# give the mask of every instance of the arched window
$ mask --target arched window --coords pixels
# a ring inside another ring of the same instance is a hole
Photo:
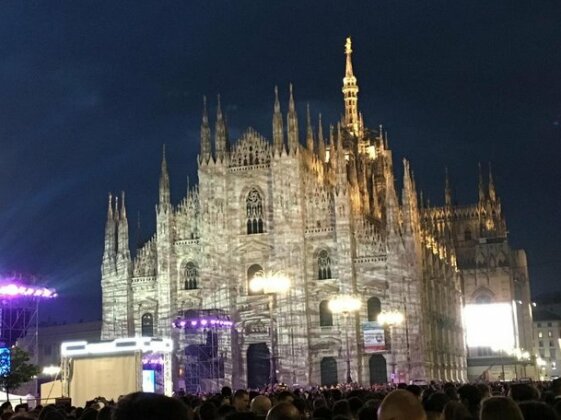
[[[261,292],[255,292],[251,290],[250,285],[252,279],[257,275],[262,273],[263,271],[263,267],[258,264],[253,264],[248,268],[247,273],[247,279],[248,293],[249,295],[253,295],[262,294]]]
[[[185,270],[185,274],[184,272],[185,278],[184,289],[189,290],[198,289],[198,270],[196,266],[192,261],[186,264]]]
[[[247,234],[254,234],[263,233],[263,205],[261,196],[257,189],[253,188],[249,193],[246,200],[247,224]]]
[[[153,337],[154,335],[154,324],[153,315],[150,313],[146,313],[142,315],[141,320],[141,335],[145,337]]]
[[[375,297],[372,297],[368,299],[367,303],[367,307],[368,321],[377,321],[377,318],[381,311],[381,302],[379,298]]]
[[[492,303],[492,298],[489,294],[485,293],[480,293],[475,299],[475,303],[478,304],[487,304]]]
[[[333,316],[331,311],[329,310],[328,306],[328,302],[329,301],[325,300],[320,302],[319,309],[320,315],[319,313],[320,319],[320,326],[323,327],[329,326],[333,326]]]
[[[468,228],[467,227],[464,233],[464,239],[465,241],[469,241],[472,240],[472,234],[470,229]]]
[[[331,271],[331,261],[329,253],[327,250],[321,250],[318,256],[318,280],[330,279],[332,278]]]

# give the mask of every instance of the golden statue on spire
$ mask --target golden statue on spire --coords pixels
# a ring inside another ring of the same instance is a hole
[[[345,54],[351,54],[352,52],[352,44],[351,37],[347,37],[346,39],[345,48]]]

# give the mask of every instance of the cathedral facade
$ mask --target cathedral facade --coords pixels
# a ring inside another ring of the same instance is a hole
[[[428,208],[419,198],[408,160],[403,160],[403,188],[398,194],[391,150],[384,129],[368,130],[358,107],[358,83],[353,71],[351,43],[347,40],[343,88],[345,115],[335,127],[323,127],[320,116],[315,129],[308,108],[305,140],[300,142],[298,120],[291,86],[286,119],[282,113],[276,88],[272,122],[272,142],[250,128],[231,144],[219,101],[212,137],[205,101],[201,127],[197,185],[175,206],[170,199],[170,183],[165,154],[162,159],[155,235],[131,257],[124,194],[120,200],[109,198],[101,281],[103,304],[102,339],[144,335],[173,338],[176,344],[175,373],[179,384],[204,390],[221,385],[260,387],[274,379],[289,384],[330,384],[351,379],[366,385],[373,383],[437,380],[458,381],[467,380],[467,358],[462,319],[462,303],[485,293],[493,300],[507,288],[506,283],[495,293],[491,285],[474,280],[474,269],[466,263],[464,272],[458,263],[480,259],[479,238],[506,231],[494,189],[481,193],[480,204],[462,210],[453,206],[448,196],[443,208]],[[231,328],[173,328],[175,320],[197,310],[224,315],[234,324]],[[273,295],[256,292],[249,287],[253,278],[280,273],[291,282],[288,290]],[[338,295],[354,295],[363,303],[357,312],[334,314],[329,310],[329,301]],[[402,314],[403,322],[385,327],[376,323],[379,313]],[[498,262],[512,261],[514,253],[493,242]],[[368,328],[382,329],[382,345],[372,350]]]

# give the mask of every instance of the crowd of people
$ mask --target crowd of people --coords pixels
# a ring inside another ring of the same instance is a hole
[[[83,408],[63,404],[40,406],[31,409],[25,404],[14,405],[5,402],[0,408],[0,420],[23,420],[27,419],[50,420],[289,420],[498,420],[561,420],[561,378],[549,383],[526,383],[430,384],[425,386],[401,384],[397,386],[392,385],[376,386],[367,389],[345,385],[336,387],[289,390],[281,386],[260,392],[241,389],[234,392],[228,387],[224,387],[220,393],[204,395],[188,395],[182,392],[172,397],[151,393],[137,392],[123,396],[116,402],[108,401],[101,397],[88,402]]]

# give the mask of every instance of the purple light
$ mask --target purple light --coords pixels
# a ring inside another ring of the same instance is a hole
[[[207,325],[207,321],[208,320],[204,319],[202,320],[201,321],[201,325],[205,326]]]
[[[6,297],[29,296],[41,298],[53,298],[58,296],[55,290],[42,287],[33,287],[20,285],[13,283],[6,284],[0,285],[0,297]]]
[[[143,365],[162,365],[164,364],[164,360],[163,357],[159,356],[161,357],[157,357],[143,358],[142,361]]]
[[[197,321],[195,320],[194,320],[190,322],[191,326],[196,326],[197,325]]]

